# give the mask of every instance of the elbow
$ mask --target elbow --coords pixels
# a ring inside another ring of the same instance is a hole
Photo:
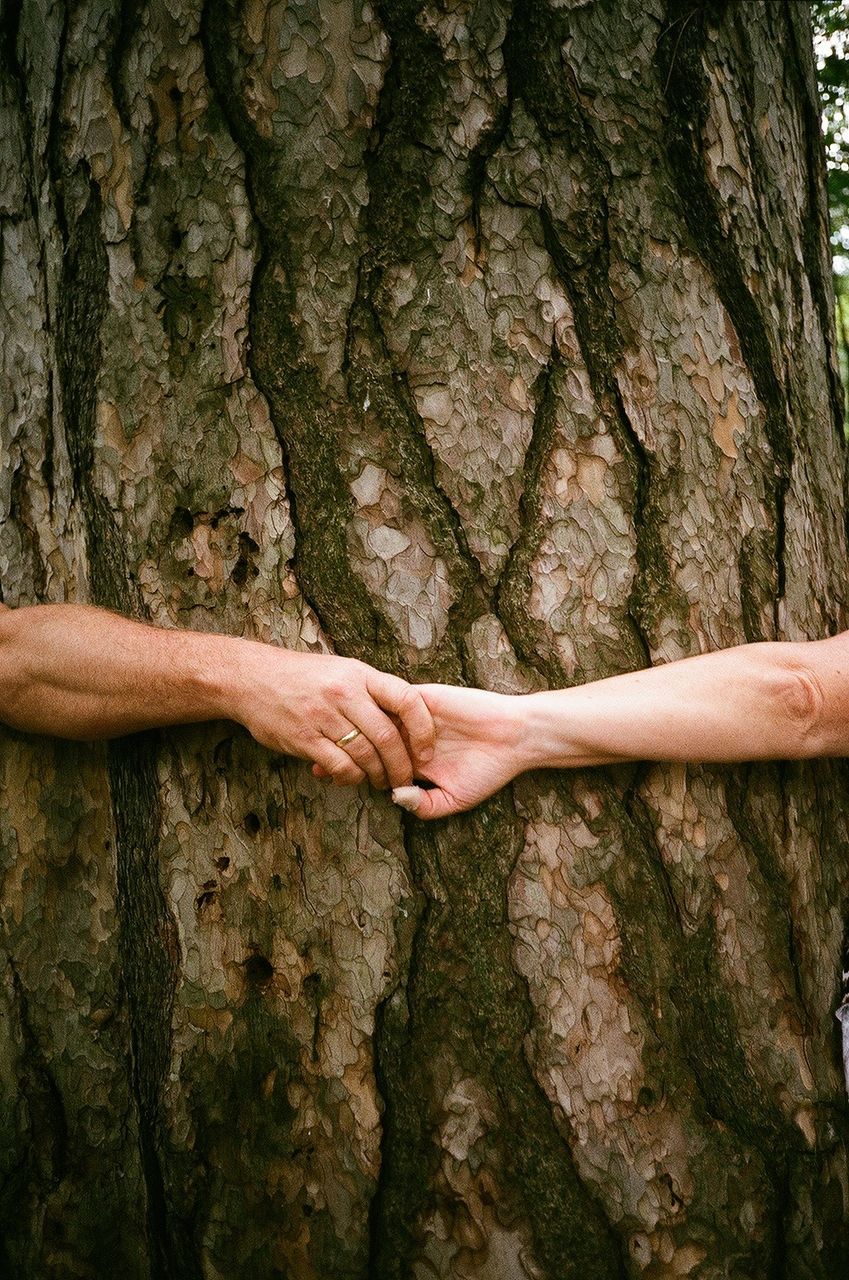
[[[10,610],[0,607],[0,684],[5,685],[12,673],[14,648],[15,644],[15,633],[14,618]]]
[[[0,723],[14,724],[14,708],[24,692],[26,682],[24,676],[19,630],[14,611],[0,606]]]
[[[779,730],[786,740],[782,745],[781,756],[785,758],[811,758],[826,754],[824,730],[824,696],[821,684],[815,673],[803,664],[795,662],[783,668],[781,673],[779,699],[782,715],[782,723]]]

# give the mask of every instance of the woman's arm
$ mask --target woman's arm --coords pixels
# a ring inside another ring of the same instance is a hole
[[[766,643],[740,646],[563,690],[513,697],[435,685],[421,687],[436,723],[437,745],[433,758],[418,774],[436,784],[432,791],[412,789],[396,798],[423,817],[437,817],[471,807],[524,770],[545,767],[565,768],[640,760],[724,762],[849,754],[849,632],[831,639],[805,643]]]
[[[340,784],[361,782],[366,775],[376,786],[400,785],[413,779],[410,753],[392,717],[396,717],[418,759],[426,759],[433,742],[433,724],[418,688],[358,661],[329,655],[300,653],[234,637],[163,629],[142,624],[100,609],[81,605],[47,605],[0,610],[0,721],[18,729],[76,739],[107,738],[156,726],[224,718],[242,722],[259,742],[273,750],[313,760]],[[340,747],[337,739],[360,731]]]

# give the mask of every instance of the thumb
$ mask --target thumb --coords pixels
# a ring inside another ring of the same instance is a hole
[[[439,788],[426,789],[416,786],[393,788],[392,799],[396,804],[424,820],[430,820],[445,817],[458,811],[457,805],[445,791]]]

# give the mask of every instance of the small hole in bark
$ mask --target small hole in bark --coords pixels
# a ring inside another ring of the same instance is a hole
[[[244,963],[247,980],[257,985],[262,985],[266,983],[272,978],[274,971],[273,967],[268,959],[259,953],[254,953],[248,957]]]
[[[230,859],[226,856],[222,856],[217,859],[215,864],[218,870],[222,872],[226,871],[230,865]]]
[[[57,884],[63,889],[67,888],[75,884],[80,878],[83,867],[82,859],[73,851],[64,863],[54,863],[53,870],[53,875]]]
[[[278,873],[273,873],[271,879],[272,887],[276,890],[280,890],[282,887],[282,879]]]
[[[177,507],[172,514],[170,525],[170,535],[173,540],[181,539],[190,535],[194,527],[194,521],[192,516],[188,509],[181,507]]]
[[[321,975],[315,971],[305,976],[302,985],[302,989],[306,999],[312,1002],[317,1002],[320,993],[321,983]]]
[[[215,897],[215,891],[204,891],[195,899],[195,907],[198,912],[202,911],[206,907],[211,904]]]
[[[672,1211],[677,1213],[682,1208],[682,1201],[676,1194],[673,1186],[672,1177],[668,1174],[664,1174],[661,1179],[667,1186],[670,1198],[670,1203]]]
[[[244,827],[251,836],[255,836],[259,832],[261,824],[258,816],[255,812],[251,811],[244,816]]]
[[[314,1210],[312,1204],[303,1204],[303,1214],[308,1217],[311,1216]]]
[[[258,574],[258,568],[251,562],[259,549],[258,544],[247,534],[243,532],[238,536],[239,552],[239,557],[231,573],[231,580],[238,586],[244,585],[249,575],[254,579]]]
[[[639,1091],[637,1101],[637,1106],[644,1108],[648,1108],[652,1106],[655,1100],[655,1096],[654,1092],[651,1088],[644,1086]]]

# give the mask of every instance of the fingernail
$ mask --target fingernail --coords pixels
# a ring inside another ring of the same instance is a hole
[[[420,805],[421,793],[421,789],[416,786],[395,787],[392,791],[392,798],[393,802],[407,811],[415,813]]]

